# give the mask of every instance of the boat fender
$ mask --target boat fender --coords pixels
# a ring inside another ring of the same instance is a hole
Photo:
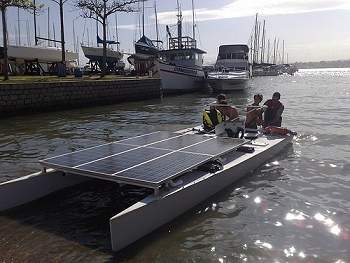
[[[245,146],[241,146],[237,148],[237,151],[245,153],[252,153],[256,150],[255,149],[254,147]]]
[[[201,171],[213,173],[217,172],[221,170],[223,170],[223,163],[219,160],[212,160],[214,161],[210,161],[198,167],[197,169]]]

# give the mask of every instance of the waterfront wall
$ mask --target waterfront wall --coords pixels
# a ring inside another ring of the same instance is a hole
[[[13,84],[0,84],[0,117],[21,114],[31,112],[37,112],[51,110],[66,109],[91,106],[110,104],[121,102],[140,100],[155,98],[160,98],[161,94],[161,84],[160,79],[152,78],[141,78],[143,79],[134,78],[134,79],[95,81],[88,80],[84,81],[60,82],[33,83]]]

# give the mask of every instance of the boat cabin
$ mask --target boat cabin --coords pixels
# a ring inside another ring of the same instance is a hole
[[[223,45],[219,47],[219,52],[215,66],[217,68],[227,68],[237,70],[248,70],[249,68],[249,47],[246,45]]]
[[[175,38],[169,38],[169,50],[164,50],[160,52],[160,57],[161,61],[171,64],[183,66],[194,67],[202,68],[203,62],[203,56],[206,52],[196,47],[196,40],[190,37],[186,36],[187,37]]]

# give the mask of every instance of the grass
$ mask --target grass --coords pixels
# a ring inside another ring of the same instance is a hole
[[[9,80],[7,81],[0,80],[0,85],[3,84],[16,84],[37,83],[58,82],[71,82],[92,81],[104,81],[123,80],[127,79],[146,78],[144,77],[133,77],[114,75],[106,75],[106,76],[102,78],[98,75],[84,76],[81,78],[76,78],[71,75],[66,76],[68,77],[46,76],[10,76]],[[1,75],[0,78],[1,80]]]

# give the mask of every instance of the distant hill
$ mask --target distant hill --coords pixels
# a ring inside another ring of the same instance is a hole
[[[328,61],[310,62],[296,62],[295,65],[300,69],[319,68],[350,68],[350,60],[337,60],[335,61]]]

